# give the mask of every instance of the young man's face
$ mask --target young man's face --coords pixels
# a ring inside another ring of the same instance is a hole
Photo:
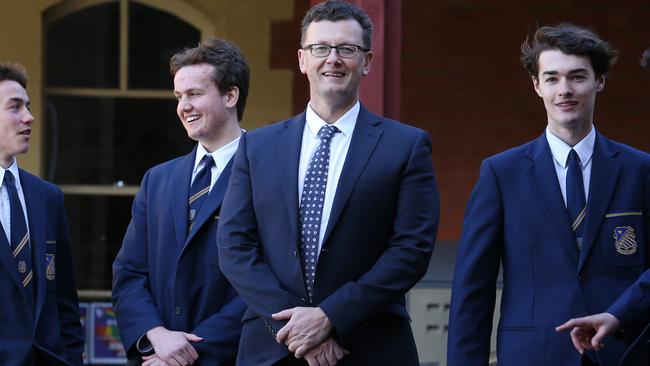
[[[199,142],[209,151],[213,151],[213,146],[218,139],[222,128],[228,121],[229,115],[236,106],[238,95],[237,87],[225,93],[221,93],[212,78],[214,71],[214,66],[207,64],[198,64],[181,67],[176,73],[174,79],[174,93],[178,101],[177,113],[190,138]]]
[[[0,81],[0,164],[5,168],[9,167],[15,155],[28,152],[31,130],[31,124],[35,121],[29,109],[29,99],[25,90],[18,82],[11,80]]]
[[[550,130],[583,128],[593,123],[593,118],[596,96],[604,87],[604,77],[596,77],[588,56],[568,55],[559,50],[546,50],[541,53],[538,59],[539,72],[537,77],[533,79],[534,88],[538,95],[543,99],[548,118],[548,122]]]
[[[365,52],[361,51],[349,58],[340,57],[338,50],[332,49],[329,55],[325,57],[317,57],[312,55],[309,49],[299,49],[298,54],[300,71],[308,77],[310,84],[310,97],[313,102],[326,104],[334,100],[341,100],[347,103],[357,100],[361,77],[369,72],[373,52]],[[361,25],[354,19],[333,22],[325,20],[311,23],[306,31],[303,47],[313,44],[321,44],[333,46],[350,45],[365,47],[362,36],[363,32]]]

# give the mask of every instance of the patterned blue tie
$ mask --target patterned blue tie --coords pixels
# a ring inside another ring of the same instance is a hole
[[[301,246],[300,244],[302,266],[303,265],[305,284],[310,301],[312,297],[316,268],[318,257],[318,244],[320,231],[322,212],[327,184],[327,178],[329,165],[330,147],[330,143],[333,136],[340,131],[337,127],[330,125],[325,125],[319,130],[318,135],[321,141],[310,161],[303,186],[303,190],[300,204]]]
[[[188,209],[189,216],[188,227],[188,234],[192,230],[194,221],[204,201],[209,194],[211,186],[211,169],[214,164],[214,160],[210,154],[205,154],[201,161],[203,168],[197,173],[191,186],[189,194]]]
[[[4,183],[9,198],[10,212],[11,248],[13,256],[17,263],[17,268],[21,278],[25,293],[33,307],[34,303],[34,290],[30,240],[24,216],[24,213],[18,195],[13,174],[7,169],[4,175]]]
[[[577,243],[578,249],[581,249],[582,244],[584,220],[586,213],[586,202],[583,179],[582,170],[579,157],[575,150],[571,149],[567,159],[568,170],[566,180],[567,209],[570,217],[571,224]]]

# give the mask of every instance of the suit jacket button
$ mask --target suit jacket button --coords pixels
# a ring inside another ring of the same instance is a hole
[[[178,316],[181,315],[182,311],[181,312],[181,308],[180,306],[176,306],[175,309],[174,313]]]
[[[298,252],[295,250],[293,250],[293,255],[296,257],[298,257]]]
[[[27,305],[28,302],[26,298],[24,296],[22,299],[22,303],[25,305]]]

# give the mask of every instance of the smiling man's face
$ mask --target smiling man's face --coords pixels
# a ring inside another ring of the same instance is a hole
[[[372,52],[359,51],[354,57],[343,58],[338,54],[338,50],[332,49],[330,54],[325,57],[317,57],[312,55],[309,49],[298,49],[298,58],[300,71],[308,77],[310,84],[310,98],[312,103],[329,105],[334,104],[352,104],[358,97],[359,87],[361,78],[369,72],[372,58]],[[305,35],[303,47],[315,44],[321,44],[333,46],[346,45],[355,45],[364,48],[368,47],[363,42],[363,31],[361,26],[356,20],[348,19],[334,22],[326,20],[314,22],[309,25]]]
[[[596,96],[604,87],[604,78],[596,76],[588,56],[583,56],[566,54],[559,50],[545,50],[538,57],[539,73],[537,77],[532,79],[536,93],[543,99],[547,114],[549,127],[552,131],[562,129],[574,129],[578,126],[587,126],[592,124],[595,105]]]

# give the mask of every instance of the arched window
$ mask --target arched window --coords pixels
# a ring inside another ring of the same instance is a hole
[[[181,49],[193,46],[213,32],[209,24],[200,14],[181,2],[116,0],[109,1],[87,0],[64,1],[44,12],[44,64],[45,126],[44,149],[45,177],[63,188],[65,195],[78,287],[83,290],[99,290],[105,297],[111,287],[111,264],[119,248],[130,217],[130,206],[143,174],[151,166],[190,151],[195,144],[187,136],[175,112],[176,104],[172,90],[173,84],[168,69],[169,57]]]

